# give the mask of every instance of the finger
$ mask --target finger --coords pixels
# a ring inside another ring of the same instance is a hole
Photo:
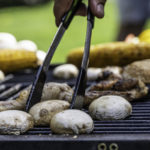
[[[83,3],[81,3],[79,8],[76,13],[76,15],[85,16],[87,15],[87,8],[85,4]]]
[[[71,5],[73,1],[74,0],[55,0],[54,5],[54,11],[53,9],[54,12],[56,24],[58,26],[60,24],[62,16],[63,16],[66,11],[68,11],[71,6]]]
[[[58,27],[61,21],[61,19],[65,13],[66,12],[69,10],[73,1],[74,0],[55,0],[54,7],[54,12],[56,24]],[[85,4],[81,3],[79,8],[76,13],[76,15],[85,16],[86,16],[87,12],[87,9]]]
[[[89,0],[89,2],[90,8],[94,16],[98,17],[99,18],[103,18],[104,16],[104,6],[106,2],[106,0]]]

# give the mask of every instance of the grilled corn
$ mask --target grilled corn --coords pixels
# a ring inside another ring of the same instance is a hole
[[[138,44],[122,42],[115,42],[113,43],[103,44],[92,46],[91,47],[90,54],[90,58],[89,67],[104,67],[108,65],[117,66],[115,65],[122,66],[126,65],[134,61],[139,60],[146,59],[150,58],[150,44],[146,43],[138,43]],[[80,67],[83,54],[83,48],[77,48],[79,49],[75,49],[70,52],[67,58],[67,63],[71,63],[77,66],[78,67]]]
[[[37,65],[37,60],[36,53],[34,52],[23,50],[14,50],[6,49],[8,50],[4,49],[6,50],[0,50],[0,69],[5,72],[7,73],[10,72],[30,67],[36,67]]]
[[[139,38],[141,42],[145,42],[150,43],[150,29],[146,29],[148,30],[144,30],[139,36]]]

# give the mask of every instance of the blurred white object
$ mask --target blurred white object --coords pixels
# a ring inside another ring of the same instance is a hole
[[[36,51],[37,50],[37,46],[33,41],[27,40],[22,40],[18,42],[17,45],[17,49],[27,50],[32,51]]]
[[[5,77],[4,73],[0,70],[0,80],[3,80]]]
[[[99,76],[102,76],[102,69],[100,68],[88,68],[87,73],[87,79],[90,80],[94,80],[98,79]]]
[[[61,65],[55,68],[53,72],[53,75],[58,78],[63,79],[68,79],[77,77],[78,73],[78,69],[75,65],[71,64],[63,64],[65,65]]]
[[[17,45],[17,43],[16,39],[12,34],[8,33],[0,32],[0,49],[15,49]]]
[[[38,50],[36,53],[36,55],[38,59],[38,65],[41,65],[43,62],[46,56],[46,52],[42,51],[43,50]]]
[[[128,37],[125,38],[125,42],[129,43],[138,44],[140,41],[138,37],[137,38],[134,34],[130,34],[126,36]]]

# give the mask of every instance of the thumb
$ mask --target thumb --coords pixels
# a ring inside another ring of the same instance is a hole
[[[89,0],[89,4],[91,11],[93,14],[95,16],[99,18],[103,18],[104,16],[104,7],[106,0]]]

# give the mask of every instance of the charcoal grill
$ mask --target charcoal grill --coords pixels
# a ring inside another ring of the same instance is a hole
[[[85,135],[56,135],[52,133],[49,127],[36,127],[30,130],[23,135],[0,135],[0,150],[7,150],[11,149],[16,150],[28,150],[32,149],[41,150],[83,150],[125,150],[150,150],[150,100],[149,96],[142,99],[132,103],[133,111],[132,115],[124,120],[110,121],[94,121],[94,130],[91,134]],[[13,74],[8,76],[8,79],[5,81],[0,83],[2,88],[0,88],[0,100],[6,100],[16,98],[19,91],[25,88],[33,82],[37,69],[27,69]],[[74,86],[75,82],[75,79],[67,80],[59,80],[53,77],[52,72],[57,65],[50,65],[47,77],[47,81],[60,82],[67,82],[70,86]],[[11,86],[17,86],[18,88],[10,94],[7,93],[7,91],[11,91]],[[91,82],[87,82],[88,85],[92,84]],[[83,111],[87,111],[86,109]]]

